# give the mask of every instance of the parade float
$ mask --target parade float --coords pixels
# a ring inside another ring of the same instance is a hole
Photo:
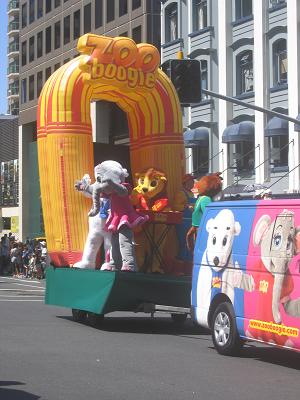
[[[131,38],[119,37],[114,38],[87,34],[79,39],[77,48],[80,55],[55,71],[45,84],[39,98],[37,140],[42,205],[48,249],[53,265],[47,273],[46,303],[73,308],[73,312],[82,310],[74,316],[80,319],[82,315],[101,315],[114,310],[138,310],[151,305],[165,307],[179,307],[174,311],[188,313],[190,304],[191,276],[191,263],[175,259],[180,245],[176,237],[176,226],[182,224],[182,212],[172,209],[172,202],[176,194],[180,192],[185,169],[181,108],[176,92],[170,80],[159,67],[160,59],[158,49],[147,43],[136,44]],[[138,243],[138,265],[135,274],[112,269],[104,271],[95,270],[95,255],[92,265],[79,268],[85,258],[87,239],[91,232],[88,213],[92,205],[91,199],[74,189],[74,184],[85,175],[94,180],[94,160],[90,103],[99,100],[114,102],[127,116],[130,140],[130,167],[132,179],[136,184],[131,196],[133,205],[148,221],[134,232],[134,241]],[[147,179],[150,190],[141,187]],[[153,190],[154,180],[161,190]]]

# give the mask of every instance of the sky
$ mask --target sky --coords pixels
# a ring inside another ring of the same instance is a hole
[[[6,76],[7,68],[7,47],[8,43],[7,30],[8,19],[7,12],[7,0],[0,0],[0,114],[4,114],[7,113],[7,101],[6,97],[7,93],[7,80]]]

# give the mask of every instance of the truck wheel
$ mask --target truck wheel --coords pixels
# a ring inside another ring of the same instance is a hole
[[[171,313],[171,317],[173,321],[176,325],[183,325],[185,322],[187,318],[187,314],[181,314]]]
[[[104,315],[102,314],[97,314],[92,312],[88,312],[87,315],[87,321],[90,326],[94,327],[98,327],[102,324],[104,319]]]
[[[236,323],[234,311],[232,305],[228,302],[219,304],[213,315],[211,327],[212,339],[215,347],[219,354],[226,355],[236,355],[240,350],[243,344],[238,333]]]
[[[85,311],[77,309],[72,309],[72,313],[73,319],[75,322],[84,322],[86,318],[87,313]]]

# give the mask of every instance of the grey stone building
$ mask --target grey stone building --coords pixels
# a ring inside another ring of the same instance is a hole
[[[228,96],[234,97],[247,103],[270,109],[297,118],[299,111],[299,60],[299,40],[300,2],[296,0],[225,0],[162,0],[162,61],[175,58],[178,51],[182,50],[185,58],[199,59],[201,67],[203,88]],[[211,171],[223,171],[226,185],[233,182],[246,183],[265,183],[273,192],[292,191],[299,191],[299,137],[293,123],[255,111],[246,107],[203,95],[201,103],[183,109],[185,129],[195,129],[200,141],[198,146],[187,148],[187,161],[188,169],[199,174]]]
[[[126,36],[131,37],[137,42],[148,42],[160,47],[160,13],[161,9],[160,0],[20,0],[20,104],[19,127],[20,189],[20,231],[22,238],[37,236],[41,235],[43,230],[39,198],[39,189],[37,167],[36,140],[36,115],[38,98],[44,83],[56,69],[78,55],[76,48],[78,38],[82,35],[89,32],[110,36]],[[91,112],[93,124],[94,143],[119,144],[128,145],[128,130],[127,121],[123,112],[114,104],[103,102],[92,103]]]

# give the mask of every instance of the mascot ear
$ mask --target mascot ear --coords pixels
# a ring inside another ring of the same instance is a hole
[[[158,179],[166,182],[167,180],[166,176],[162,176],[158,178]]]
[[[206,229],[208,233],[209,232],[213,225],[214,221],[214,219],[212,218],[208,220],[206,225]]]
[[[135,174],[135,178],[138,180],[140,178],[141,174],[137,172]]]
[[[268,215],[262,215],[256,224],[253,235],[253,242],[254,246],[258,246],[261,242],[265,234],[269,228],[271,223],[271,217]]]
[[[237,236],[240,234],[241,230],[241,226],[239,222],[237,221],[236,220],[234,227],[234,235]]]

